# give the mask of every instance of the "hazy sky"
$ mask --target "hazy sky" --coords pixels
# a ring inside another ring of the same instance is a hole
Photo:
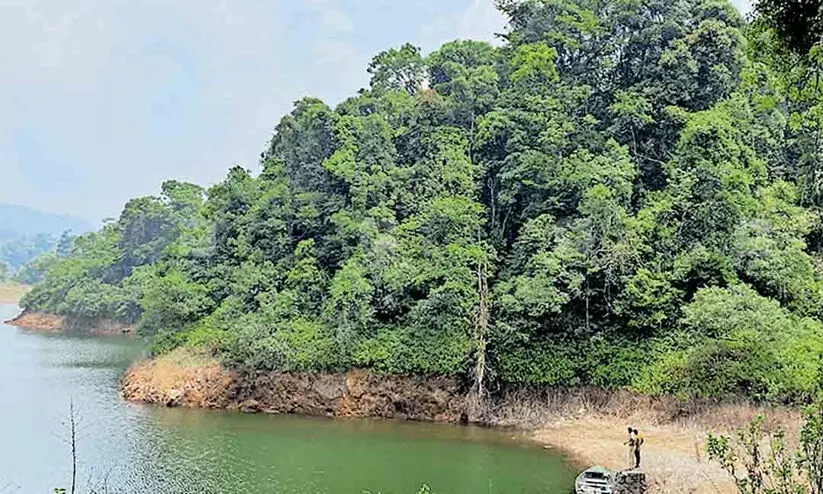
[[[208,185],[220,180],[233,163],[256,169],[257,159],[276,122],[301,96],[314,95],[334,104],[367,84],[366,64],[376,52],[410,40],[428,52],[445,41],[457,38],[492,39],[492,33],[502,31],[504,21],[487,0],[4,0],[0,8],[0,202],[16,203],[51,212],[68,213],[94,221],[118,214],[123,203],[132,196],[156,194],[163,179],[174,178]],[[748,0],[734,0],[744,10]]]

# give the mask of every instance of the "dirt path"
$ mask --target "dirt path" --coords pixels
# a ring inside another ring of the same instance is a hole
[[[651,493],[694,493],[707,494],[711,493],[732,494],[736,491],[723,472],[706,460],[702,445],[707,435],[696,428],[682,428],[675,426],[646,426],[642,424],[631,424],[642,430],[645,438],[642,467],[649,479]],[[613,420],[603,419],[577,419],[557,423],[541,429],[534,434],[534,439],[544,444],[563,449],[585,465],[597,464],[613,470],[629,467],[629,455],[627,447],[622,444],[626,439],[626,425]]]

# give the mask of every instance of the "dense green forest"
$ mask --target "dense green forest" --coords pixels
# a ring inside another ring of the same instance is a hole
[[[761,16],[748,22],[725,0],[502,0],[497,3],[511,21],[499,47],[476,41],[451,41],[428,55],[409,44],[377,54],[369,66],[371,85],[333,108],[315,98],[303,98],[277,125],[261,156],[259,174],[235,166],[221,183],[207,189],[173,180],[163,184],[161,196],[129,200],[118,220],[75,240],[71,249],[21,303],[25,309],[134,323],[160,353],[182,345],[205,347],[235,367],[280,370],[338,370],[359,366],[386,373],[459,375],[479,393],[510,383],[601,386],[691,398],[741,393],[760,398],[795,402],[809,397],[823,349],[823,222],[823,169],[821,146],[823,53],[818,45],[789,37],[768,17],[786,14],[761,1]]]

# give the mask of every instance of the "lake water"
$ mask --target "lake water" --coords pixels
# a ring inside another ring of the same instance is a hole
[[[66,423],[70,402],[74,403],[78,424],[78,494],[106,484],[110,492],[141,493],[289,493],[293,494],[350,493],[416,494],[424,482],[436,494],[529,493],[569,494],[574,479],[571,468],[560,455],[494,430],[449,425],[368,420],[336,420],[161,408],[125,403],[118,395],[118,380],[124,369],[144,352],[141,343],[125,337],[88,337],[49,334],[0,325],[0,494],[50,494],[55,487],[69,487],[71,472],[71,456]],[[14,317],[17,307],[0,304],[0,321]]]

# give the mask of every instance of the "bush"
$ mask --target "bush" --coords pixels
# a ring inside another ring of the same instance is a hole
[[[358,366],[372,368],[380,372],[391,374],[419,374],[452,375],[468,371],[473,347],[472,342],[466,334],[453,329],[441,332],[424,330],[415,328],[387,328],[380,329],[375,337],[364,340],[355,353],[354,364]]]
[[[802,493],[823,494],[823,400],[818,391],[818,398],[814,405],[808,407],[804,413],[804,423],[797,443],[792,443],[784,429],[769,432],[764,429],[765,417],[758,417],[745,427],[738,430],[734,437],[708,435],[707,450],[710,459],[720,465],[732,478],[740,494],[798,494]]]
[[[250,317],[239,321],[235,324],[237,337],[233,341],[227,353],[229,359],[235,363],[257,369],[280,371],[297,371],[330,370],[340,366],[343,362],[338,362],[332,338],[324,329],[322,324],[312,320],[298,319],[272,324]]]
[[[774,301],[760,296],[748,286],[740,284],[725,288],[709,288],[698,291],[693,301],[685,307],[679,334],[665,341],[657,341],[654,362],[649,369],[634,385],[638,391],[655,394],[672,394],[685,398],[721,397],[733,394],[744,394],[757,398],[801,402],[809,399],[815,387],[817,356],[823,353],[823,327],[819,321],[795,316]]]
[[[497,371],[497,377],[504,382],[518,383],[545,384],[554,386],[563,385],[577,385],[582,384],[579,379],[583,365],[579,349],[573,346],[551,342],[537,342],[526,345],[517,345],[508,347],[496,357],[494,367]]]

